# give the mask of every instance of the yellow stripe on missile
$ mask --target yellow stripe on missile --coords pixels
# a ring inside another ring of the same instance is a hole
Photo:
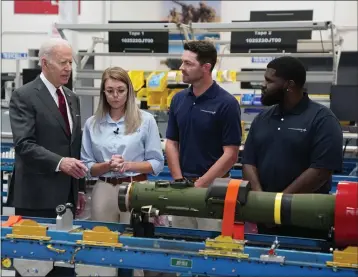
[[[274,208],[274,220],[275,224],[281,225],[281,204],[283,193],[277,193],[275,197]]]

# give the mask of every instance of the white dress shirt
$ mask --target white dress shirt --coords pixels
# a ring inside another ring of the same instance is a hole
[[[58,108],[59,105],[58,96],[56,91],[57,89],[51,82],[47,80],[47,79],[42,72],[40,75],[41,80],[44,82],[44,83],[51,95],[55,102]],[[72,134],[73,122],[67,100],[64,94],[62,87],[59,87],[59,88],[61,92],[64,96],[66,104],[68,120],[69,120],[70,130],[70,131]],[[60,171],[59,169],[61,162],[64,159],[62,158],[58,164],[56,170],[56,172]]]
[[[47,80],[43,73],[41,73],[40,76],[41,79],[44,83],[51,95],[55,102],[58,108],[59,105],[58,96],[56,91],[57,89],[51,82]],[[69,120],[70,130],[72,134],[73,122],[72,117],[70,111],[68,103],[62,87],[59,87],[59,88],[61,92],[64,96],[66,104],[68,120]]]
[[[164,159],[158,127],[153,115],[148,112],[141,110],[142,123],[136,131],[130,134],[125,134],[125,115],[119,121],[114,121],[108,113],[103,118],[98,121],[92,115],[86,122],[83,131],[81,153],[81,159],[88,168],[88,177],[95,177],[90,175],[91,168],[94,164],[99,163],[106,162],[111,160],[112,155],[118,154],[123,156],[124,160],[128,161],[139,162],[146,161],[150,163],[153,171],[153,175],[157,176],[164,169]],[[102,175],[102,177],[114,177],[121,178],[135,176],[141,174],[138,172],[133,172],[117,173],[112,171]]]

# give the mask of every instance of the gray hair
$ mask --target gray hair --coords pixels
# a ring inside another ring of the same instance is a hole
[[[66,40],[61,38],[51,38],[47,40],[41,45],[41,46],[39,50],[39,66],[41,66],[41,59],[43,58],[50,59],[50,57],[52,53],[53,48],[57,46],[66,46],[70,48],[72,48],[70,43]]]

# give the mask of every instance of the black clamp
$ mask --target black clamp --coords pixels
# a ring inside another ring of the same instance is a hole
[[[172,187],[184,188],[189,187],[194,187],[194,183],[193,181],[188,179],[184,177],[180,179],[175,179],[171,184]]]
[[[247,181],[243,181],[245,180],[241,181],[239,189],[238,196],[237,198],[241,206],[245,205],[247,201],[247,197],[249,192],[251,189],[251,184]]]
[[[66,206],[62,204],[60,206],[59,204],[56,208],[56,212],[58,216],[63,216],[61,215],[65,214],[66,210]]]
[[[147,215],[143,213],[136,213],[132,211],[131,214],[130,221],[130,225],[132,229],[134,238],[135,237],[140,237],[153,238],[155,235],[155,227],[153,223],[149,221],[148,215]]]
[[[56,211],[57,215],[62,216],[64,213],[65,215],[65,213],[67,209],[71,209],[72,210],[74,206],[73,205],[72,203],[65,203],[67,204],[62,204],[57,206],[56,209]]]

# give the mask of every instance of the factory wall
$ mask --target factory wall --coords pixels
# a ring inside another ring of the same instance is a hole
[[[3,1],[1,17],[2,19],[2,44],[1,46],[2,52],[27,52],[28,49],[38,49],[40,44],[52,33],[52,24],[59,21],[59,15],[34,15],[14,14],[14,1]],[[161,19],[161,1],[81,1],[81,13],[78,18],[78,23],[84,23],[95,24],[106,23],[110,20],[156,20]],[[135,58],[118,60],[118,58],[97,57],[95,62],[100,69],[112,64],[120,64],[124,67],[130,68],[131,67],[147,69],[152,69],[159,65],[159,61],[151,59],[139,59]],[[89,48],[92,42],[92,37],[107,37],[106,33],[84,33],[78,32],[77,42],[78,44],[76,48],[83,50]],[[16,68],[14,60],[2,60],[2,72],[14,72]],[[95,50],[99,52],[107,51],[107,46],[102,44],[98,44]],[[69,31],[64,31],[70,42],[73,37],[73,32]],[[21,67],[24,68],[28,67],[28,61],[21,61]]]
[[[43,14],[39,15],[35,14],[14,14],[14,1],[2,1],[2,52],[27,52],[28,49],[38,49],[40,44],[49,36],[52,35],[52,24],[59,21],[59,16],[55,15]],[[81,9],[81,13],[79,16],[79,23],[101,23],[103,19],[102,10],[102,5],[100,1],[82,2]],[[91,34],[79,34],[78,39],[78,49],[84,50],[90,46],[92,40],[91,36],[101,36],[100,32]],[[14,72],[16,67],[14,60],[2,60],[2,72]],[[21,67],[24,68],[28,67],[28,61],[21,61]],[[66,35],[71,35],[71,32],[66,32]]]
[[[221,1],[221,18],[223,22],[230,22],[234,20],[248,20],[252,10],[279,10],[314,9],[314,20],[319,21],[332,20],[338,27],[342,27],[341,35],[344,39],[343,50],[357,50],[357,29],[347,28],[345,26],[357,26],[357,1],[245,1]],[[58,15],[20,15],[14,14],[14,1],[2,1],[2,11],[1,16],[2,20],[2,52],[25,52],[29,49],[38,48],[41,43],[50,33],[52,24],[58,21]],[[105,23],[109,20],[160,20],[164,18],[162,1],[81,1],[81,13],[78,19],[78,23]],[[139,69],[150,70],[164,68],[160,63],[161,58],[137,57],[96,57],[95,62],[97,70],[112,65],[119,65],[129,69]],[[266,64],[251,64],[251,58],[223,58],[220,63],[221,69],[238,69],[244,67],[264,67]],[[93,36],[102,37],[107,37],[106,33],[78,33],[76,48],[83,50],[88,48],[91,44]],[[11,60],[2,60],[2,72],[15,72],[15,62]],[[107,45],[99,44],[96,48],[97,52],[107,52]],[[230,33],[222,33],[222,40],[230,40]],[[66,31],[70,42],[74,37],[72,32]],[[319,32],[313,32],[313,39],[320,39]],[[322,32],[323,39],[328,39],[329,32]],[[28,67],[28,61],[21,61],[21,67]],[[231,89],[238,90],[240,85],[236,84]]]

